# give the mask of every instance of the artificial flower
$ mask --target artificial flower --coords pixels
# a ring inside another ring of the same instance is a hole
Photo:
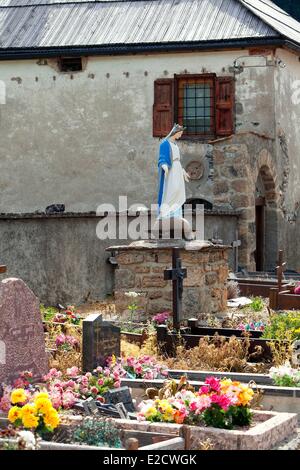
[[[11,403],[14,404],[21,404],[26,402],[27,400],[27,396],[24,389],[22,388],[17,388],[19,389],[14,389],[11,394]]]

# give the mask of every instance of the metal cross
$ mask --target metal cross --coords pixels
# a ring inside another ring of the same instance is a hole
[[[278,292],[280,292],[282,288],[283,279],[283,275],[287,263],[285,262],[283,262],[283,250],[279,250],[278,262],[278,266],[276,266],[276,271],[278,283]]]
[[[236,232],[236,240],[232,242],[231,246],[232,246],[234,254],[234,272],[238,272],[238,247],[242,246],[241,245],[241,240],[238,239],[238,232]]]
[[[173,325],[174,329],[179,330],[180,328],[180,321],[182,309],[183,280],[183,279],[187,277],[187,268],[182,268],[179,248],[172,248],[172,268],[164,270],[164,280],[172,280],[173,298]]]

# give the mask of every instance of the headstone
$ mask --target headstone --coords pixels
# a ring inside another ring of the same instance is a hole
[[[96,313],[88,316],[82,323],[83,328],[82,345],[82,367],[84,372],[93,371],[96,367],[105,365],[107,358],[113,355],[120,356],[120,328],[102,319],[102,315]]]
[[[117,389],[115,389],[109,390],[105,396],[106,402],[116,405],[119,403],[123,403],[125,407],[125,409],[129,412],[134,412],[135,408],[133,402],[129,387],[125,386]]]
[[[91,397],[90,397],[83,401],[83,405],[84,411],[88,414],[93,415],[98,414],[98,409],[95,400]]]
[[[45,343],[43,326],[40,312],[38,299],[22,280],[13,278],[4,279],[0,284],[0,382],[10,383],[18,377],[20,373],[26,370],[31,371],[36,379],[40,378],[48,372],[48,361],[45,349]]]
[[[121,419],[130,419],[129,413],[128,412],[124,404],[120,402],[115,405],[115,407],[118,412]]]

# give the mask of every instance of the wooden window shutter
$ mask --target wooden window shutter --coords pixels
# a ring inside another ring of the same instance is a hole
[[[231,136],[234,132],[234,112],[235,96],[234,77],[218,77],[216,80],[216,132],[217,136]]]
[[[154,82],[154,95],[153,118],[153,137],[163,137],[167,135],[170,131],[173,125],[174,107],[174,79],[159,79]]]

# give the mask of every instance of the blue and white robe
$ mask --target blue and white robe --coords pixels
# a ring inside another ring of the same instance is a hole
[[[182,207],[186,200],[185,184],[183,174],[183,169],[180,160],[180,153],[178,145],[166,139],[160,145],[158,162],[159,172],[159,189],[158,196],[159,218],[182,217]],[[161,165],[167,165],[169,170],[167,175],[166,175]]]

